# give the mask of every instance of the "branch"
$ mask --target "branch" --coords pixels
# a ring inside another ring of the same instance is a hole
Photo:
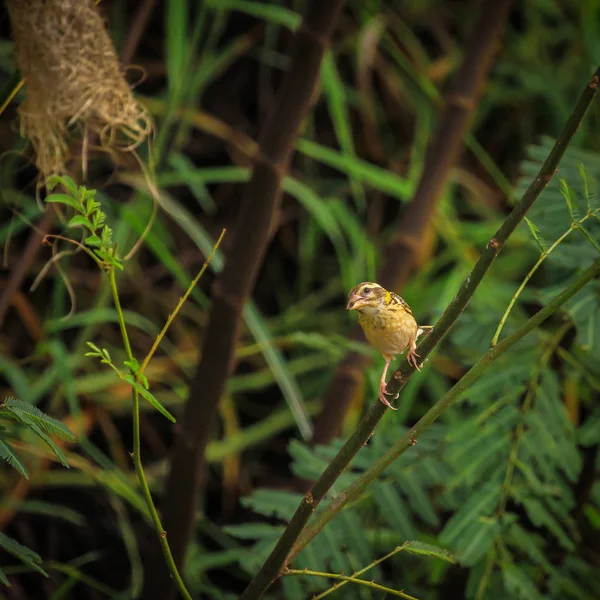
[[[394,237],[386,249],[383,266],[379,273],[378,280],[386,289],[400,291],[414,268],[418,253],[435,214],[437,205],[446,186],[451,170],[458,161],[463,149],[463,140],[478,102],[483,84],[491,67],[493,58],[506,21],[512,0],[499,0],[495,2],[479,2],[479,13],[465,47],[463,62],[453,84],[444,98],[443,109],[437,129],[431,139],[426,152],[423,171],[414,195],[404,212]],[[333,378],[323,402],[323,410],[315,424],[314,444],[326,444],[340,432],[342,422],[363,378],[363,372],[370,359],[367,355],[352,352],[345,357]],[[357,325],[352,334],[353,339],[363,339]]]
[[[548,318],[590,281],[600,274],[600,258],[582,273],[558,296],[511,335],[489,350],[400,440],[325,508],[306,529],[290,553],[288,561],[293,559],[346,504],[356,499],[385,469],[408,449],[416,444],[417,438],[449,408],[455,404],[466,389],[472,385],[493,362]]]
[[[392,596],[401,597],[407,600],[418,600],[402,591],[392,589],[376,583],[373,581],[362,580],[351,576],[346,576],[342,574],[332,573],[328,573],[313,571],[307,569],[299,570],[287,569],[284,573],[284,575],[297,575],[314,576],[331,579],[339,580],[348,583],[353,583],[371,588],[371,589],[383,592]]]
[[[419,353],[424,360],[444,337],[466,307],[481,281],[509,237],[552,177],[568,145],[579,126],[596,92],[600,79],[600,67],[586,86],[572,114],[540,171],[522,198],[490,241],[469,275],[431,333],[419,346]],[[268,558],[239,600],[254,600],[261,597],[279,575],[286,562],[288,555],[317,506],[353,458],[369,439],[387,407],[380,402],[375,402],[361,421],[355,431],[302,500],[285,531]],[[394,394],[399,392],[414,370],[405,360],[388,385],[388,390]]]
[[[203,476],[205,448],[212,434],[219,401],[232,368],[241,325],[243,308],[252,291],[261,262],[272,233],[272,228],[279,205],[282,179],[286,173],[298,131],[311,106],[322,61],[344,0],[311,0],[307,5],[305,16],[292,44],[289,69],[286,73],[275,105],[263,127],[259,140],[260,151],[256,157],[252,176],[245,188],[236,226],[224,269],[214,285],[212,308],[202,343],[201,359],[192,382],[181,425],[181,430],[175,442],[170,459],[170,470],[165,487],[164,520],[176,564],[181,565],[193,530]],[[148,571],[157,580],[149,583],[146,597],[163,600],[169,597],[172,585],[157,557]]]

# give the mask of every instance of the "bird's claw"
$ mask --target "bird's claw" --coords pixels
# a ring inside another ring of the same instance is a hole
[[[387,391],[387,387],[385,383],[383,383],[380,387],[380,391],[379,398],[382,403],[389,408],[393,410],[398,410],[393,406],[392,406],[386,397],[386,395],[392,395],[392,393]],[[393,399],[397,399],[399,394],[396,394]]]
[[[408,354],[407,359],[408,363],[413,366],[416,370],[421,371],[421,368],[417,360],[419,357],[415,350],[411,349]]]

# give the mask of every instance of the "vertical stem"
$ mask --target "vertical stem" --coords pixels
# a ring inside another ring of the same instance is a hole
[[[187,590],[175,564],[167,538],[167,534],[163,527],[159,516],[154,504],[141,460],[139,395],[136,390],[132,388],[133,412],[133,450],[131,454],[145,501],[158,537],[169,572],[181,594],[187,600],[193,599]],[[133,361],[133,356],[118,293],[114,268],[110,268],[108,272],[110,286],[128,361]]]

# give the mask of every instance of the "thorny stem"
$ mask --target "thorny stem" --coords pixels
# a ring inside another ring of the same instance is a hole
[[[538,269],[545,260],[556,248],[567,237],[575,230],[580,229],[581,224],[590,217],[594,216],[600,209],[595,210],[587,213],[580,221],[572,223],[569,229],[556,240],[547,250],[543,251],[538,260],[528,273],[513,296],[506,310],[501,319],[491,342],[492,347],[497,344],[500,334],[511,311],[518,298],[527,284]]]
[[[187,600],[193,599],[187,590],[173,559],[166,532],[163,528],[160,518],[154,504],[141,461],[140,438],[140,421],[139,396],[136,390],[132,388],[133,410],[133,450],[131,454],[145,501],[161,546],[169,572],[183,598]],[[125,320],[120,303],[116,282],[115,272],[112,267],[108,272],[110,286],[128,361],[132,362],[134,359],[125,324]]]
[[[505,243],[552,177],[567,147],[578,128],[600,84],[600,68],[598,68],[584,89],[569,119],[537,176],[489,243],[455,297],[435,326],[433,332],[419,345],[419,353],[423,361],[444,337],[466,307],[481,281]],[[306,524],[325,495],[373,433],[375,427],[386,411],[385,405],[376,401],[361,421],[355,431],[302,500],[286,529],[268,558],[239,600],[254,600],[261,598],[279,575],[282,568],[291,559],[290,552],[297,542]],[[414,370],[405,360],[388,385],[388,391],[397,395]],[[345,496],[343,492],[336,500],[342,501]]]
[[[413,542],[406,542],[401,546],[397,546],[395,549],[364,567],[358,571],[354,572],[351,576],[352,579],[356,578],[369,570],[408,548]],[[321,600],[326,596],[336,591],[350,582],[348,581],[342,581],[336,584],[335,584],[329,589],[313,597],[312,600]]]
[[[334,573],[328,573],[308,570],[308,569],[297,570],[293,569],[286,569],[283,574],[286,575],[304,575],[321,577],[340,580],[350,583],[353,583],[366,586],[376,590],[385,592],[393,596],[405,598],[407,600],[417,600],[416,598],[407,594],[402,591],[396,590],[383,586],[372,581],[357,579],[352,576],[347,576]]]
[[[289,560],[293,559],[347,503],[356,499],[390,464],[396,460],[407,450],[414,445],[418,437],[448,409],[458,401],[463,392],[471,386],[493,362],[549,317],[591,280],[600,274],[600,259],[597,259],[551,302],[516,331],[486,353],[401,439],[326,507],[305,530],[290,552]]]

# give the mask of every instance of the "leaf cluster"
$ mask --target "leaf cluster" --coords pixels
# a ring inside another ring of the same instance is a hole
[[[122,269],[123,267],[117,253],[117,248],[113,241],[112,230],[105,224],[106,216],[101,209],[101,204],[95,200],[96,190],[89,190],[84,186],[77,186],[73,180],[68,175],[53,175],[46,180],[47,190],[52,191],[60,184],[68,193],[52,193],[45,198],[45,202],[65,205],[73,209],[78,213],[71,217],[67,223],[68,228],[82,227],[88,234],[83,240],[84,245],[91,250],[90,255],[105,268],[110,266]]]
[[[61,422],[47,415],[36,407],[15,398],[9,397],[0,406],[0,421],[15,423],[19,426],[31,432],[46,444],[65,467],[69,467],[66,457],[50,436],[55,436],[66,442],[72,442],[76,440],[73,432]],[[48,575],[41,566],[41,558],[37,553],[22,545],[0,532],[0,547],[21,561],[27,566],[47,577]],[[29,473],[25,465],[17,454],[12,444],[12,440],[19,434],[9,429],[7,425],[0,425],[0,457],[27,479],[29,479]],[[0,568],[0,581],[10,587],[9,581],[4,573]]]

